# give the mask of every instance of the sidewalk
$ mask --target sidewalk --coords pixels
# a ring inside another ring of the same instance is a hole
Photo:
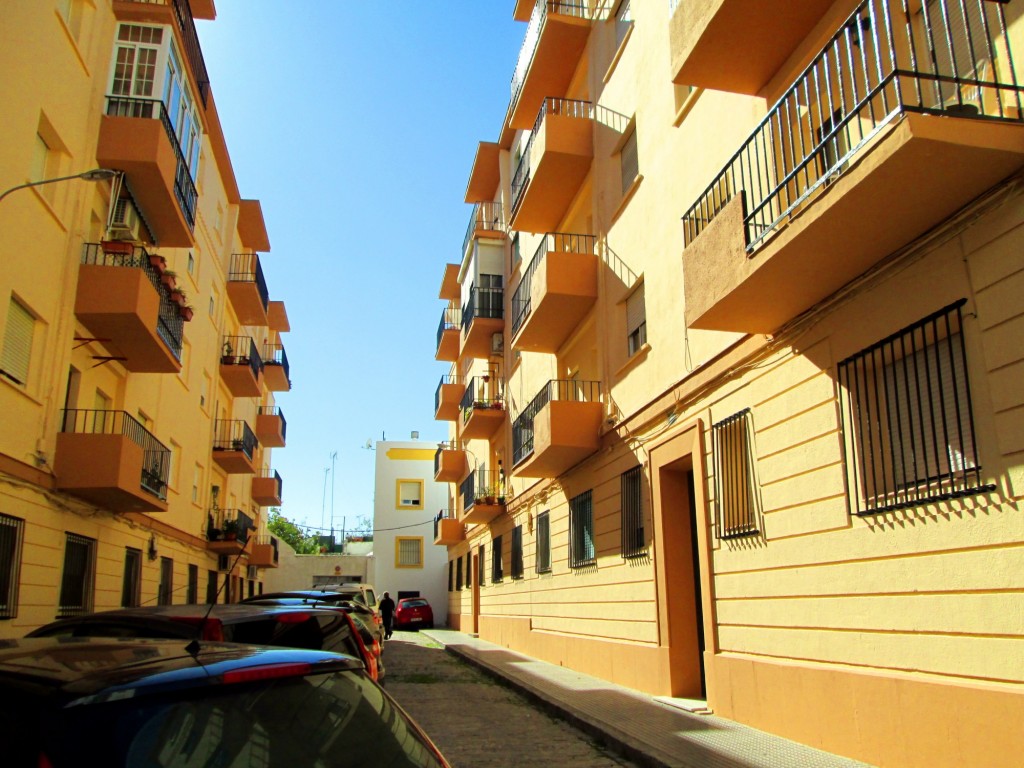
[[[558,666],[535,660],[460,632],[442,629],[420,631],[445,647],[447,651],[468,661],[523,693],[638,764],[660,768],[849,768],[865,764],[818,750],[712,715],[693,714],[671,705],[671,699],[660,699]]]

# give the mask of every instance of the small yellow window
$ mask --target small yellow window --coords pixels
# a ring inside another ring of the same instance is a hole
[[[423,568],[423,537],[396,537],[395,543],[396,549],[395,568]]]
[[[410,479],[398,479],[396,486],[396,509],[423,509],[423,491],[424,481],[420,479],[408,480]]]

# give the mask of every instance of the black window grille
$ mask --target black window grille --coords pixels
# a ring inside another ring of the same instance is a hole
[[[59,618],[83,615],[92,611],[93,605],[93,590],[95,575],[95,540],[66,532],[66,538],[58,614]]]
[[[463,587],[463,574],[461,557],[456,560],[452,561],[455,565],[455,587],[456,591],[461,591]]]
[[[593,533],[592,491],[588,490],[570,500],[570,568],[578,568],[595,563],[595,549]]]
[[[188,584],[186,600],[187,604],[194,604],[198,603],[198,581],[199,577],[198,572],[198,566],[194,564],[188,564]]]
[[[0,514],[0,619],[16,618],[17,614],[20,577],[20,568],[24,529],[24,520],[11,516]]]
[[[135,607],[141,605],[141,588],[142,554],[141,550],[128,547],[125,551],[125,555],[121,602],[121,607]]]
[[[512,532],[511,557],[511,569],[510,574],[512,579],[515,580],[524,578],[523,552],[522,535],[522,525],[516,525]]]
[[[217,571],[212,570],[208,570],[206,593],[206,604],[215,604],[217,599],[218,587]]]
[[[745,409],[713,425],[712,431],[715,483],[716,526],[719,537],[724,539],[758,534],[757,513],[759,494],[755,480],[753,446],[753,423],[750,409]]]
[[[468,590],[472,585],[472,560],[471,553],[467,552],[465,559],[465,586]]]
[[[974,426],[964,338],[962,332],[962,308],[966,300],[961,299],[839,363],[838,370],[842,399],[843,448],[852,507],[856,514],[872,514],[994,490],[994,486],[983,484]]]
[[[536,559],[536,571],[539,573],[551,572],[550,520],[550,511],[545,511],[537,515],[537,533],[536,544],[537,548]]]
[[[452,592],[454,589],[454,562],[456,561],[449,560],[448,571],[448,584],[447,588],[448,592]]]
[[[160,578],[158,596],[158,605],[171,605],[173,592],[173,559],[166,557],[161,557],[161,561]]]
[[[485,545],[481,544],[478,553],[478,574],[477,572],[478,584],[482,587],[486,582],[486,568],[485,549]]]
[[[494,536],[492,543],[492,560],[491,579],[492,583],[497,583],[501,582],[503,578],[502,557],[502,536]]]
[[[642,502],[642,467],[638,466],[620,475],[621,517],[621,551],[624,558],[646,555],[643,507]]]

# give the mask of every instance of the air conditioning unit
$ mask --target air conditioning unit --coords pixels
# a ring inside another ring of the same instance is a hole
[[[115,201],[112,219],[110,225],[110,234],[112,238],[123,240],[131,240],[136,241],[140,239],[140,217],[132,201],[127,198],[120,198]]]
[[[217,570],[220,572],[226,572],[230,571],[230,559],[228,555],[219,555],[218,558]]]
[[[492,335],[491,346],[491,354],[503,354],[503,334],[499,333],[495,333]]]
[[[259,566],[249,565],[247,569],[247,579],[252,580],[256,580],[259,578],[258,567]]]

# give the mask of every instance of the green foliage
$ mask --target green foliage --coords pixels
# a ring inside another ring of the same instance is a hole
[[[315,554],[320,551],[316,537],[305,535],[299,527],[281,514],[279,508],[271,508],[267,525],[270,531],[284,541],[299,554]]]

